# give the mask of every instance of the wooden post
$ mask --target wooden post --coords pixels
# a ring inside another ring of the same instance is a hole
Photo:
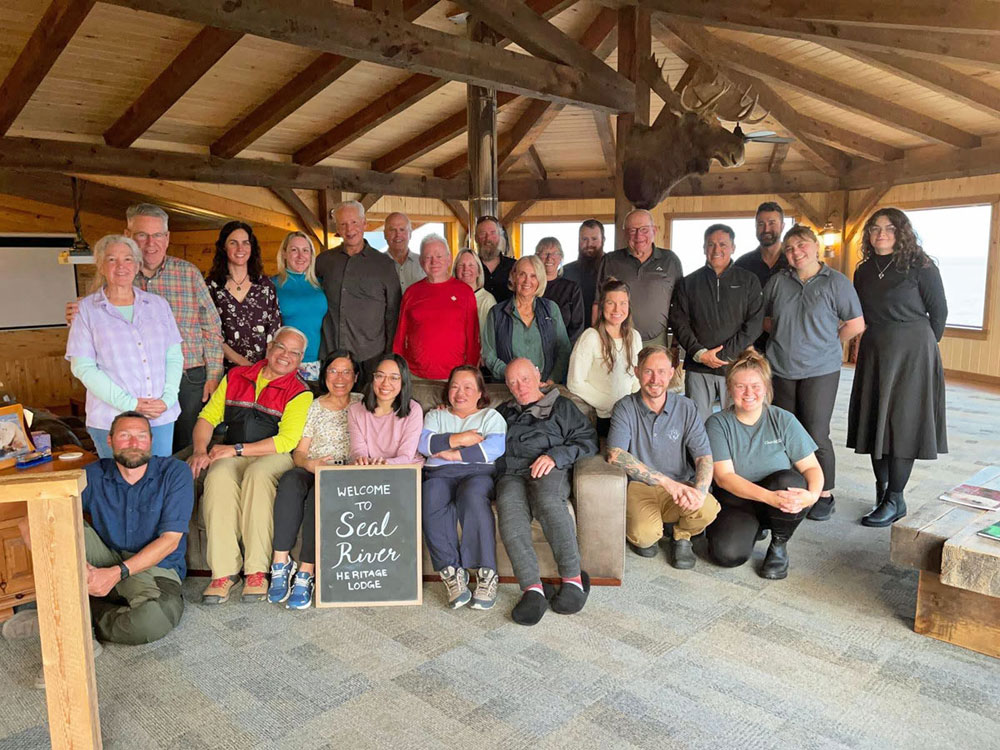
[[[498,217],[499,211],[497,144],[497,90],[469,84],[468,89],[467,111],[468,125],[468,152],[470,193],[469,202],[469,224],[470,240],[474,240],[474,230],[478,217],[486,215]],[[480,22],[470,18],[469,35],[473,41],[496,44],[496,34]]]
[[[102,747],[94,666],[91,617],[86,582],[86,564],[80,496],[86,485],[84,471],[74,470],[33,476],[10,476],[0,478],[0,503],[27,501],[46,691],[50,739],[53,750],[94,750]]]
[[[633,124],[650,125],[650,91],[647,84],[639,80],[638,71],[640,62],[651,54],[651,28],[649,11],[635,6],[623,6],[618,10],[618,71],[635,84],[636,107],[635,114],[621,114],[617,116],[616,133],[615,210],[615,231],[621,231],[625,216],[633,208],[624,195],[622,176],[623,172],[624,148]],[[618,241],[619,247],[625,247],[625,241]]]

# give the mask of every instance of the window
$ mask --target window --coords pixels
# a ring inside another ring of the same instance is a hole
[[[427,235],[433,233],[438,234],[446,238],[445,227],[444,223],[440,222],[430,222],[421,224],[419,227],[414,228],[411,236],[410,247],[411,251],[415,252],[419,252],[420,241]],[[383,231],[380,230],[372,232],[365,232],[365,238],[373,248],[380,250],[384,252],[387,246]],[[457,248],[452,248],[453,253],[457,252]]]
[[[545,237],[556,237],[561,243],[564,255],[564,265],[578,259],[579,229],[584,218],[578,221],[568,222],[525,222],[521,224],[521,249],[522,255],[529,255],[533,254],[538,241]],[[613,222],[607,222],[605,226],[605,253],[616,249]]]
[[[992,205],[982,205],[906,210],[925,251],[938,262],[949,308],[947,325],[951,327],[982,329],[984,324],[987,272],[992,217]]]
[[[704,232],[712,224],[721,223],[729,226],[735,231],[735,245],[734,258],[752,250],[758,246],[755,217],[709,217],[707,218],[675,219],[671,220],[670,248],[679,256],[685,276],[705,265],[704,244]],[[794,225],[793,219],[786,216],[784,224],[785,232]]]

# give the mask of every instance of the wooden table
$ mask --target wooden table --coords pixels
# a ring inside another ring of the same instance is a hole
[[[990,513],[936,499],[928,502],[917,511],[896,522],[891,529],[891,559],[895,564],[920,570],[914,627],[915,632],[995,657],[1000,658],[1000,542],[979,537],[976,532],[1000,519],[1000,512]],[[966,481],[977,484],[977,478],[997,473],[996,467],[989,467]]]
[[[26,508],[32,543],[31,555],[38,610],[51,746],[55,749],[96,749],[102,747],[93,656],[92,626],[87,588],[81,495],[86,485],[86,476],[80,464],[95,459],[91,453],[68,467],[68,462],[58,460],[25,470],[0,472],[0,507],[9,504]]]

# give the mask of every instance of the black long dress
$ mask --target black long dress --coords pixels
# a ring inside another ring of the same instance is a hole
[[[847,446],[859,453],[882,457],[933,459],[940,453],[947,453],[944,374],[938,344],[944,332],[947,315],[947,304],[939,270],[934,263],[902,273],[894,266],[886,268],[885,256],[875,256],[857,266],[853,283],[861,301],[867,328],[861,339],[849,409]],[[879,265],[885,272],[879,279]]]

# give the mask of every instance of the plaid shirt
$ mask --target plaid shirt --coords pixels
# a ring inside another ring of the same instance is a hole
[[[205,366],[207,380],[220,381],[223,375],[223,343],[220,317],[201,274],[197,267],[187,261],[168,255],[152,278],[139,273],[136,278],[136,284],[142,289],[165,298],[169,304],[181,334],[185,369],[201,366]]]

